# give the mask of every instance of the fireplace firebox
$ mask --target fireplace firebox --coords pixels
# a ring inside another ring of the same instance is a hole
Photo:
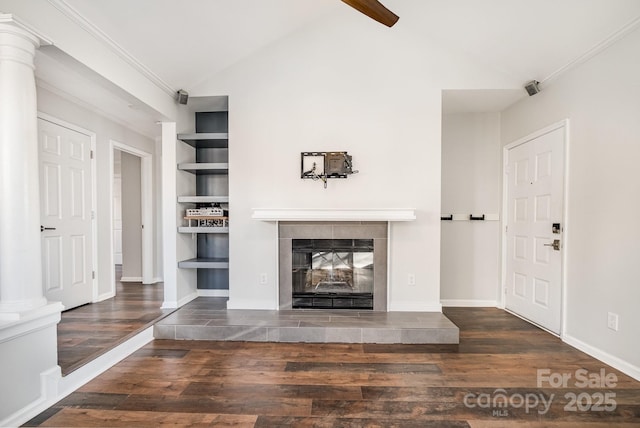
[[[292,239],[292,308],[345,309],[358,309],[373,310],[374,272],[374,239]]]

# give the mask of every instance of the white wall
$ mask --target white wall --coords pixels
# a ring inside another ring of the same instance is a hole
[[[123,281],[133,281],[138,282],[142,280],[142,229],[141,206],[141,159],[134,155],[125,152],[121,152],[121,166],[122,186],[121,190],[122,198],[122,252],[123,256],[122,273]]]
[[[252,208],[416,208],[416,222],[393,224],[390,237],[390,310],[440,310],[440,165],[441,89],[465,87],[504,87],[506,81],[498,74],[429,45],[416,46],[413,36],[401,27],[391,30],[352,14],[344,14],[318,26],[307,27],[224,71],[191,91],[194,96],[229,95],[230,141],[230,307],[277,308],[276,225],[251,220]],[[300,179],[300,151],[346,150],[354,156],[354,166],[361,172],[344,180],[331,180],[326,191],[320,183]],[[268,285],[258,285],[260,273],[267,273]],[[416,286],[408,286],[407,276],[415,273]]]
[[[121,164],[121,156],[122,152],[119,150],[114,150],[113,199],[113,237],[114,247],[113,251],[114,255],[114,264],[118,265],[122,265],[122,187]]]
[[[442,214],[484,215],[497,215],[501,209],[501,162],[502,150],[500,138],[500,113],[468,113],[443,115],[442,124]],[[443,221],[441,233],[441,299],[444,306],[496,306],[500,281],[500,223],[496,221]]]
[[[87,110],[45,89],[39,87],[37,91],[38,101],[38,110],[60,119],[96,133],[97,139],[96,147],[97,205],[96,219],[98,234],[98,264],[97,268],[98,290],[99,299],[108,298],[113,291],[112,276],[113,266],[111,262],[113,256],[111,252],[111,236],[112,214],[110,208],[112,202],[108,190],[112,179],[110,171],[110,152],[109,140],[115,140],[140,149],[149,153],[155,153],[155,142],[148,138],[101,117],[98,113]],[[154,183],[154,193],[158,194],[160,188],[158,183]],[[159,225],[158,221],[154,219],[154,224]],[[160,276],[157,271],[155,276]]]
[[[599,55],[548,85],[543,85],[540,93],[519,103],[503,113],[502,142],[506,144],[565,118],[570,118],[568,198],[568,216],[566,220],[565,238],[566,264],[564,268],[566,277],[566,326],[564,333],[567,341],[640,378],[640,343],[637,338],[640,327],[640,285],[640,223],[637,216],[640,210],[638,166],[640,162],[640,86],[637,81],[640,74],[640,30],[636,30]],[[608,311],[619,314],[620,326],[618,333],[607,328]]]

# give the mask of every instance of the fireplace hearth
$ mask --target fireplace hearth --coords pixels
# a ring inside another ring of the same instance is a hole
[[[292,308],[355,309],[373,309],[374,271],[374,239],[292,239]]]

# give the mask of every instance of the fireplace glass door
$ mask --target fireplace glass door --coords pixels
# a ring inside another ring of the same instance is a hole
[[[373,291],[374,287],[373,262],[373,239],[293,239],[292,244],[292,308],[373,309]]]

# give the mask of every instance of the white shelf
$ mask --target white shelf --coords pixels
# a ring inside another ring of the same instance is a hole
[[[229,197],[227,196],[178,196],[178,203],[229,203]]]
[[[178,170],[189,172],[195,174],[228,174],[228,163],[183,163],[178,165]]]
[[[178,268],[201,269],[225,269],[229,267],[229,260],[225,258],[194,258],[178,262]]]
[[[416,219],[415,209],[254,209],[252,218],[256,220],[267,221],[412,221]]]
[[[228,148],[228,133],[191,133],[187,134],[177,134],[178,139],[196,148]]]
[[[186,226],[184,227],[179,227],[178,230],[179,233],[200,233],[221,234],[229,234],[229,227],[190,227]]]

